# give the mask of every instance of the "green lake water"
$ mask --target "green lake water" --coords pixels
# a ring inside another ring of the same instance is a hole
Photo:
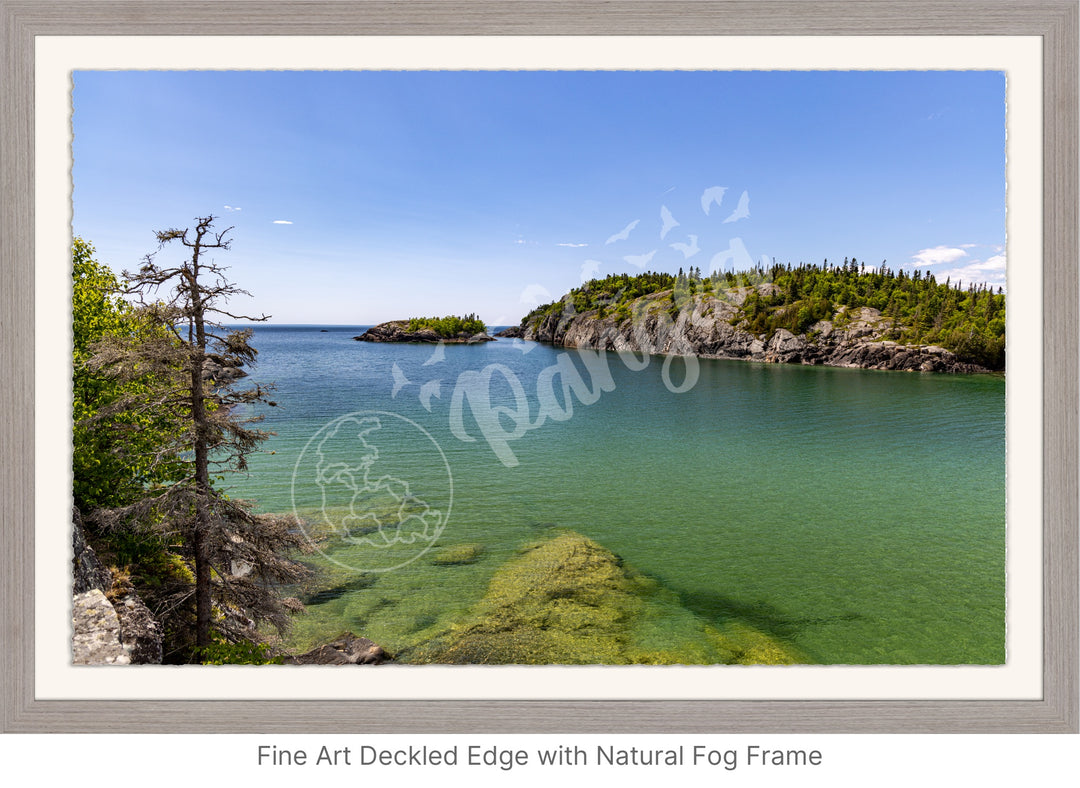
[[[832,664],[1001,664],[1005,657],[1005,384],[999,376],[952,376],[699,360],[695,384],[676,394],[685,372],[683,360],[672,363],[666,386],[660,359],[624,359],[617,354],[591,354],[589,361],[610,373],[608,389],[586,405],[572,394],[570,415],[561,384],[571,364],[587,384],[592,378],[579,352],[513,340],[466,346],[382,345],[354,341],[361,327],[275,326],[256,328],[253,343],[261,355],[251,379],[275,382],[277,407],[265,408],[264,428],[277,433],[252,460],[250,475],[229,478],[232,495],[255,500],[262,511],[297,512],[322,541],[310,560],[337,591],[320,596],[295,623],[291,646],[305,649],[348,628],[395,651],[442,630],[482,597],[495,570],[525,544],[566,528],[593,539],[674,593],[690,616],[720,629],[743,624],[790,645],[806,662]],[[532,424],[503,443],[485,441],[469,400],[455,410],[455,385],[498,364],[483,390],[492,433],[509,434],[526,409]],[[550,368],[564,364],[554,390],[564,419],[535,424]],[[402,542],[384,548],[366,526],[392,515],[400,518]],[[440,548],[481,545],[480,560],[462,565],[435,564]],[[663,642],[665,623],[658,622],[649,636]],[[687,622],[672,616],[672,633]],[[464,413],[455,435],[454,410]]]

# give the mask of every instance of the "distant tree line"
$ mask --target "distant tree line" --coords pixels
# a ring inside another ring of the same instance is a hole
[[[733,323],[742,324],[749,332],[767,339],[780,328],[805,335],[817,321],[830,320],[841,329],[862,306],[875,309],[894,323],[887,338],[907,344],[939,345],[957,354],[960,359],[995,369],[1005,368],[1005,297],[1002,289],[971,282],[938,282],[930,271],[891,270],[884,262],[874,269],[847,257],[841,265],[813,264],[760,266],[741,272],[719,272],[704,277],[699,267],[675,275],[651,272],[638,275],[616,274],[589,281],[560,300],[536,308],[522,319],[523,326],[568,309],[580,314],[596,310],[597,317],[614,317],[618,322],[632,317],[631,304],[640,297],[660,293],[669,300],[668,307],[675,316],[695,295],[728,299],[733,288],[750,288]],[[773,287],[757,288],[767,282]]]
[[[464,316],[451,315],[442,317],[414,317],[409,319],[407,329],[410,333],[425,329],[432,329],[439,337],[450,338],[456,337],[461,334],[472,336],[478,333],[486,333],[487,328],[484,322],[474,313],[470,313]]]

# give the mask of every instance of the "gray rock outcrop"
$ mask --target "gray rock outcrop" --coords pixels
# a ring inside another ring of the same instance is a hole
[[[750,288],[729,290],[725,298],[699,295],[688,299],[674,315],[666,292],[645,296],[633,302],[633,315],[621,318],[611,313],[601,318],[596,310],[580,314],[560,310],[540,318],[523,327],[522,338],[567,347],[662,354],[693,355],[708,358],[737,359],[770,363],[788,363],[888,370],[961,373],[987,373],[986,368],[959,360],[955,354],[938,346],[907,346],[883,339],[893,327],[892,321],[870,307],[862,307],[849,315],[841,308],[845,323],[841,328],[830,321],[819,321],[801,336],[778,328],[771,337],[757,336],[747,330],[740,307]]]
[[[113,606],[119,620],[121,644],[128,654],[132,664],[161,664],[163,657],[163,643],[164,635],[162,627],[142,600],[136,593],[130,592],[115,602]]]
[[[73,568],[73,594],[82,594],[94,588],[104,592],[112,586],[112,576],[110,571],[101,563],[92,547],[87,544],[81,515],[78,509],[73,507],[73,534],[72,538],[73,554],[72,564]]]
[[[73,596],[73,665],[125,665],[131,663],[131,657],[121,640],[119,619],[112,605],[101,590],[95,588]]]
[[[112,573],[101,562],[93,549],[87,542],[80,512],[73,508],[73,644],[74,664],[161,664],[163,656],[163,628],[135,591],[114,589]],[[111,602],[107,594],[116,594]]]

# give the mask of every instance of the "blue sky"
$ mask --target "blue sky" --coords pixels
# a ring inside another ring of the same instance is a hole
[[[417,315],[476,312],[491,325],[516,323],[534,305],[554,299],[591,276],[647,270],[740,268],[763,259],[795,264],[854,257],[868,265],[930,269],[937,277],[1005,284],[1005,77],[997,72],[80,72],[73,78],[73,232],[94,244],[100,260],[117,270],[134,268],[155,246],[153,230],[190,225],[195,216],[220,215],[219,227],[232,226],[233,249],[216,257],[254,297],[235,304],[236,309],[271,314],[274,323],[364,324]]]

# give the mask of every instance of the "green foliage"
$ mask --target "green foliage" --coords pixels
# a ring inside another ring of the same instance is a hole
[[[612,314],[618,323],[631,317],[630,304],[638,298],[673,288],[677,277],[664,273],[647,272],[639,275],[621,274],[608,275],[605,279],[594,279],[570,291],[564,299],[536,307],[520,321],[522,326],[537,325],[546,318],[563,313],[572,305],[572,311],[581,314],[596,309],[599,317]]]
[[[407,328],[408,332],[414,332],[427,328],[433,330],[438,336],[446,338],[453,338],[463,334],[470,336],[480,333],[486,333],[487,328],[483,321],[473,312],[463,317],[453,315],[441,317],[415,317],[409,319]]]
[[[148,374],[124,380],[92,370],[90,362],[99,344],[106,339],[135,341],[164,338],[166,328],[149,321],[121,297],[122,284],[109,268],[95,260],[93,246],[80,238],[75,238],[72,246],[73,430],[73,491],[75,504],[83,511],[127,504],[143,493],[148,485],[169,482],[179,471],[177,466],[158,465],[154,468],[149,460],[157,448],[180,429],[171,415],[113,406],[133,394],[150,391],[156,384],[155,376]]]
[[[729,299],[733,288],[750,288],[731,323],[766,339],[782,328],[797,334],[806,334],[819,320],[832,320],[837,328],[843,328],[861,307],[874,308],[894,324],[890,339],[911,345],[939,345],[955,353],[962,360],[1000,371],[1005,365],[1005,295],[984,285],[939,284],[930,272],[893,271],[883,264],[878,270],[868,270],[856,261],[846,259],[842,265],[774,265],[768,268],[759,266],[747,271],[717,273],[703,279],[699,268],[673,276],[665,273],[615,274],[571,290],[565,299],[536,308],[522,319],[522,326],[534,326],[554,315],[596,311],[597,317],[612,316],[618,324],[633,317],[633,303],[645,295],[661,299],[673,317],[700,297]]]
[[[282,657],[274,655],[268,645],[245,640],[238,642],[230,642],[226,640],[218,633],[212,633],[212,644],[202,647],[197,647],[192,650],[193,656],[198,662],[207,665],[256,665],[279,664],[284,663]]]
[[[78,238],[73,246],[74,496],[103,555],[128,576],[165,628],[165,661],[188,661],[192,645],[207,648],[198,657],[210,662],[266,662],[270,654],[254,644],[264,639],[259,627],[266,622],[284,631],[295,608],[278,597],[277,588],[305,577],[308,571],[287,556],[306,545],[291,519],[253,513],[252,507],[213,488],[212,478],[246,469],[246,457],[267,434],[251,426],[261,417],[238,412],[264,400],[269,387],[260,384],[243,391],[213,379],[211,363],[234,368],[253,362],[257,352],[247,342],[251,331],[227,331],[206,316],[232,315],[215,304],[242,292],[223,277],[223,269],[199,254],[228,247],[226,232],[211,232],[213,217],[199,220],[192,240],[187,229],[156,233],[162,244],[174,239],[193,252],[179,267],[160,267],[149,254],[140,269],[123,282],[95,260],[93,247]],[[136,306],[122,298],[125,292],[139,298]],[[220,637],[211,639],[211,621]],[[234,569],[240,557],[246,569]]]
[[[785,328],[796,334],[806,333],[818,320],[832,319],[839,328],[847,324],[852,312],[865,306],[876,309],[895,323],[891,338],[906,344],[936,344],[954,352],[960,359],[994,369],[1004,369],[1005,317],[1005,295],[984,285],[938,284],[930,272],[893,271],[883,264],[878,271],[867,271],[854,260],[845,260],[842,266],[801,265],[797,267],[775,265],[769,269],[758,269],[764,280],[773,284],[772,296],[752,292],[743,304],[744,317],[751,333],[769,335],[779,328]]]

